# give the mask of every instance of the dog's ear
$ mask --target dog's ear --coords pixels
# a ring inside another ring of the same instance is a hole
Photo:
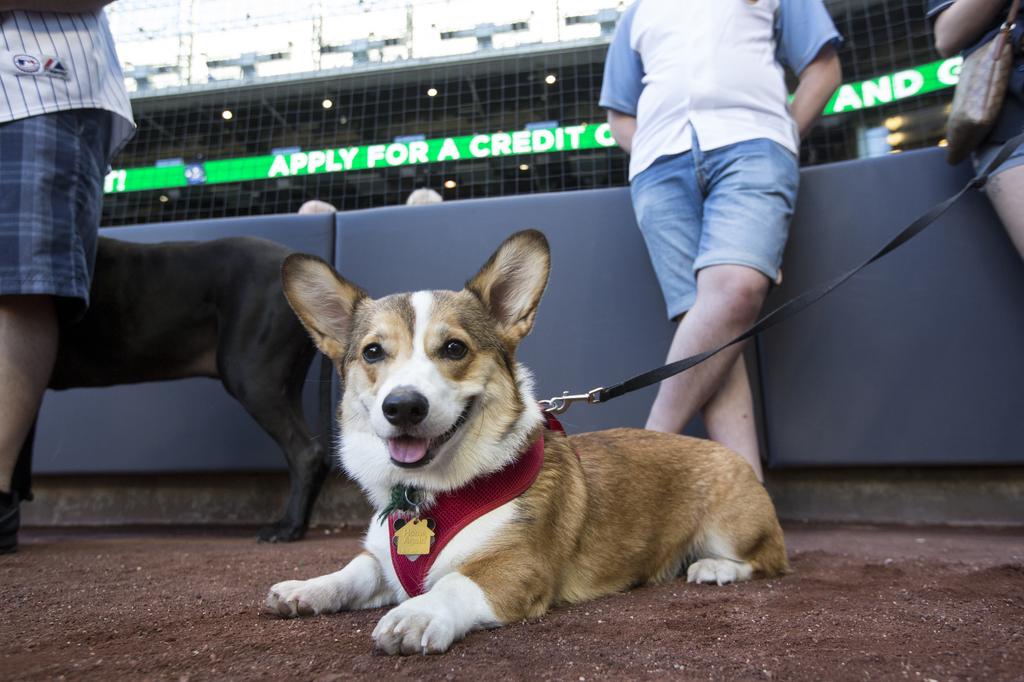
[[[345,353],[354,310],[359,300],[369,297],[364,291],[340,277],[328,263],[314,256],[296,253],[288,256],[282,264],[283,289],[289,303],[311,335],[316,346],[336,363],[340,363]]]
[[[500,333],[516,344],[532,330],[539,302],[547,284],[550,268],[550,249],[546,238],[540,231],[526,230],[514,234],[501,244],[484,266],[466,285],[466,289],[474,293],[489,310],[498,323]]]

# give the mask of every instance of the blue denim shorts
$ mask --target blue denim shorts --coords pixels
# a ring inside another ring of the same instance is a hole
[[[661,158],[632,179],[631,191],[634,210],[665,299],[668,317],[672,319],[689,310],[696,300],[696,273],[704,267],[725,264],[743,265],[760,271],[773,281],[777,279],[799,185],[799,162],[796,156],[782,145],[767,139],[748,140],[705,152],[700,152],[695,139],[693,150]]]
[[[58,297],[60,317],[74,319],[83,314],[87,305],[95,254],[112,117],[109,112],[87,108],[39,115],[0,124],[0,295],[45,294]]]
[[[989,143],[978,147],[972,154],[972,159],[975,171],[979,172],[985,168],[996,156],[1002,147],[1003,143]],[[1024,144],[1012,152],[1009,158],[1005,161],[993,172],[993,176],[1017,166],[1024,165]]]

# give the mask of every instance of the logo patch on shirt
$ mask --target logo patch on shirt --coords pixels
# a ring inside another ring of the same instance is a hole
[[[0,50],[0,71],[10,73],[17,76],[30,76],[35,77],[46,76],[55,78],[66,79],[70,78],[70,71],[61,58],[55,56],[8,52]]]
[[[33,56],[28,54],[15,54],[13,57],[13,63],[16,69],[21,72],[27,74],[33,74],[37,73],[41,70],[41,66],[40,60]]]
[[[59,59],[52,57],[47,57],[42,68],[49,75],[65,79],[69,77],[69,73],[68,70]]]

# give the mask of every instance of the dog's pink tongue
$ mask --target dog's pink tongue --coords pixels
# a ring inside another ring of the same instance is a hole
[[[428,439],[423,439],[408,437],[400,437],[387,440],[388,446],[391,458],[396,461],[407,464],[415,463],[423,459],[426,455],[429,443]]]

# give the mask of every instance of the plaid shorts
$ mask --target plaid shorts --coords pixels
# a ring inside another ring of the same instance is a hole
[[[62,318],[77,319],[86,309],[95,257],[112,114],[95,108],[39,115],[0,124],[0,295],[25,294],[57,295]]]

